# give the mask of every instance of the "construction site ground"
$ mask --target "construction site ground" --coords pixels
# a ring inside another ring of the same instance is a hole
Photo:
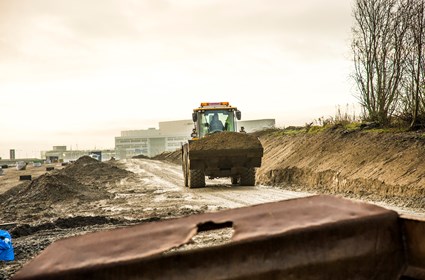
[[[257,170],[257,187],[243,187],[230,184],[230,179],[207,180],[207,188],[185,189],[180,161],[180,152],[162,154],[153,159],[134,159],[100,162],[86,156],[67,166],[55,166],[55,170],[46,172],[45,166],[39,167],[29,166],[24,172],[9,167],[0,178],[0,202],[2,209],[0,216],[0,224],[13,223],[2,227],[11,232],[14,244],[16,260],[8,263],[0,263],[0,279],[9,279],[13,274],[55,240],[91,232],[214,211],[294,198],[322,193],[332,194],[352,199],[358,199],[394,209],[401,214],[425,218],[424,190],[422,179],[425,173],[425,165],[422,160],[425,149],[421,134],[387,134],[359,131],[348,131],[339,128],[318,134],[302,133],[288,136],[280,131],[270,131],[257,134],[262,142],[265,151],[262,167]],[[221,244],[229,241],[232,235],[231,228],[200,233],[184,249]],[[19,181],[19,175],[33,175],[33,181]]]

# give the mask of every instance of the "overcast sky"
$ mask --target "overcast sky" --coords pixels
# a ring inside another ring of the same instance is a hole
[[[9,149],[16,148],[18,157],[39,156],[40,150],[48,150],[54,145],[66,145],[72,149],[114,148],[114,136],[119,136],[121,130],[144,129],[157,126],[159,121],[190,119],[192,110],[204,101],[228,101],[241,110],[243,119],[275,118],[278,126],[301,125],[323,116],[334,116],[336,106],[356,103],[354,86],[349,77],[352,70],[350,43],[352,21],[350,0],[133,0],[0,0],[0,157],[7,158]]]

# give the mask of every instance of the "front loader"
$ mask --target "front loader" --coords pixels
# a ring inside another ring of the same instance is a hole
[[[205,178],[207,175],[210,179],[228,177],[231,179],[231,183],[235,185],[251,186],[255,185],[255,168],[261,166],[261,161],[263,154],[263,148],[257,137],[244,132],[243,128],[237,133],[237,120],[241,120],[241,113],[236,107],[230,106],[228,102],[218,102],[214,103],[201,103],[201,106],[193,110],[192,118],[194,123],[194,128],[191,137],[193,138],[182,146],[182,165],[185,182],[185,186],[191,188],[205,187]]]

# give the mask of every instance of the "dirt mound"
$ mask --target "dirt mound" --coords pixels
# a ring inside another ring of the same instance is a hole
[[[45,203],[49,202],[54,203],[68,200],[77,199],[85,201],[90,201],[102,199],[107,197],[106,193],[96,188],[82,184],[73,178],[62,174],[45,174],[34,180],[26,187],[21,190],[13,199],[13,203],[29,202]]]
[[[45,174],[30,182],[23,183],[12,188],[0,195],[0,202],[2,206],[2,212],[0,212],[0,220],[25,222],[37,220],[38,221],[48,220],[54,217],[68,216],[70,214],[84,213],[84,209],[89,208],[92,203],[102,200],[108,200],[114,196],[108,191],[106,186],[114,184],[122,179],[132,177],[133,173],[109,164],[98,161],[87,156],[78,159],[75,163],[66,166],[61,170],[57,170]]]
[[[219,132],[190,143],[190,151],[199,151],[215,150],[218,148],[226,150],[227,149],[255,149],[262,148],[261,142],[258,137],[250,134],[233,132]],[[178,149],[173,152],[164,152],[160,154],[153,157],[152,159],[157,160],[162,160],[178,164],[181,164],[181,159],[182,155],[181,149]]]
[[[61,174],[63,174],[73,178],[78,181],[85,184],[91,184],[100,185],[108,183],[117,181],[124,178],[131,176],[132,174],[131,172],[117,167],[112,164],[114,163],[107,163],[101,162],[88,156],[83,156],[74,163],[61,170]]]
[[[142,155],[133,156],[132,159],[149,159],[149,157],[141,154]]]
[[[79,160],[75,161],[76,164],[80,164],[80,165],[96,163],[101,162],[89,156],[83,156],[79,158],[77,159]]]
[[[0,217],[6,220],[13,219],[25,219],[38,214],[40,218],[43,214],[47,216],[54,212],[54,208],[66,205],[77,205],[83,203],[91,202],[109,198],[110,194],[106,191],[95,186],[83,184],[72,178],[63,174],[49,174],[47,173],[29,183],[24,183],[13,188],[0,196],[0,200],[2,204],[2,211]]]
[[[303,133],[292,135],[279,135],[275,132],[270,132],[261,136],[264,149],[263,165],[257,171],[257,182],[268,185],[278,185],[286,188],[320,193],[339,194],[349,197],[363,198],[378,201],[386,201],[395,203],[401,206],[408,206],[425,208],[425,164],[423,160],[425,156],[425,138],[419,133],[381,133],[373,131],[349,131],[338,128],[315,134]]]
[[[253,135],[244,133],[232,132],[219,132],[190,143],[190,150],[214,150],[218,148],[223,149],[251,149],[262,148],[261,143],[257,137]]]
[[[152,159],[157,160],[162,160],[178,164],[181,164],[181,150],[179,149],[175,150],[177,151],[171,152],[164,152],[160,154],[153,157]]]

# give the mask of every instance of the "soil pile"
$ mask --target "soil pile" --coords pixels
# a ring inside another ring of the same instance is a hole
[[[177,151],[171,152],[164,152],[160,154],[153,157],[152,159],[157,160],[162,160],[170,162],[177,164],[181,164],[181,161],[182,153],[180,149],[175,150]]]
[[[232,132],[219,132],[190,143],[190,150],[216,150],[217,148],[224,149],[257,149],[262,147],[261,143],[257,137],[253,135],[244,133]]]
[[[340,194],[345,196],[380,201],[392,202],[398,205],[425,208],[425,161],[425,136],[420,133],[388,133],[360,130],[348,131],[338,127],[324,132],[314,134],[304,133],[293,135],[281,135],[277,132],[267,132],[260,136],[264,149],[263,166],[257,170],[257,183],[268,185],[278,185],[289,189],[331,194]]]
[[[50,173],[47,173],[30,182],[25,182],[14,187],[0,195],[0,202],[2,206],[2,211],[0,214],[0,220],[27,222],[34,220],[42,221],[51,217],[59,217],[65,215],[75,214],[79,210],[84,211],[84,207],[89,207],[90,203],[106,199],[110,199],[113,195],[105,188],[105,185],[112,184],[125,178],[131,177],[133,173],[119,168],[110,164],[104,163],[86,156],[79,159],[74,163],[61,170],[56,170]]]
[[[46,173],[31,181],[27,181],[9,189],[0,195],[0,221],[17,223],[9,229],[14,239],[15,255],[15,261],[4,265],[0,264],[0,279],[8,279],[26,262],[55,240],[66,237],[102,229],[113,228],[131,223],[124,214],[114,213],[114,203],[118,203],[121,209],[126,207],[126,199],[119,199],[111,189],[122,187],[122,179],[133,179],[133,173],[117,167],[116,161],[104,163],[86,156],[60,170],[56,170]],[[110,217],[115,214],[118,218]]]
[[[252,149],[261,149],[262,147],[260,140],[255,136],[250,134],[233,132],[219,132],[190,143],[190,151],[213,151],[218,148],[222,150]],[[172,152],[164,152],[160,154],[153,157],[152,159],[157,160],[162,160],[170,162],[177,164],[181,164],[181,159],[182,155],[181,149],[177,149],[176,151]]]
[[[26,203],[30,203],[34,202],[38,204],[47,204],[76,199],[90,201],[106,198],[105,193],[97,188],[96,188],[82,184],[73,178],[62,174],[45,174],[36,179],[26,186],[22,187],[13,197],[10,197],[4,202],[6,205],[9,200],[12,204]]]
[[[80,207],[85,204],[104,199],[108,199],[112,196],[107,191],[94,185],[89,185],[83,184],[73,178],[60,173],[48,174],[43,175],[29,183],[23,183],[11,189],[0,196],[0,201],[2,205],[2,211],[0,214],[0,220],[26,222],[47,220],[51,217],[73,214]]]
[[[132,175],[132,173],[126,170],[118,168],[112,164],[101,162],[88,156],[83,156],[74,163],[61,170],[61,173],[65,175],[73,178],[79,182],[85,184],[103,185],[112,182],[114,182]]]
[[[141,154],[142,155],[133,156],[132,159],[149,159],[149,157]]]

